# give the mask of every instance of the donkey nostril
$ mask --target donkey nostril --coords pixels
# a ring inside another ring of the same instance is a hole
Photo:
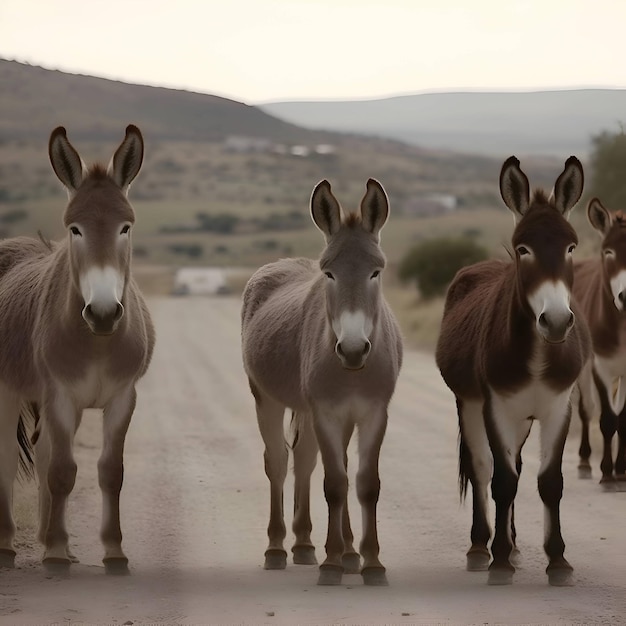
[[[345,357],[345,355],[340,342],[337,342],[335,350],[338,356],[343,357]]]
[[[573,313],[571,311],[570,313],[567,324],[567,328],[571,328],[574,324],[575,320],[575,317]]]
[[[538,319],[538,324],[542,327],[546,328],[548,324],[547,325],[547,320],[545,314],[543,313],[541,313]]]
[[[623,305],[626,301],[626,291],[622,291],[618,294],[618,298]]]
[[[363,351],[363,356],[366,357],[368,356],[371,350],[371,342],[368,340],[367,340],[364,346]]]
[[[116,306],[116,311],[114,317],[114,321],[119,321],[122,317],[124,313],[124,308],[122,304],[118,303]]]

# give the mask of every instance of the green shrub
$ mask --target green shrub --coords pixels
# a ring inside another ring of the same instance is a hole
[[[417,245],[410,250],[401,261],[398,270],[398,276],[402,282],[415,282],[422,296],[428,298],[443,294],[458,270],[463,267],[485,259],[488,257],[487,250],[468,237],[459,238],[438,238],[427,240]]]

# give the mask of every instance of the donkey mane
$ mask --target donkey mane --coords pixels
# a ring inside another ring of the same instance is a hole
[[[546,194],[545,190],[539,188],[534,190],[532,199],[531,204],[535,203],[539,203],[546,204],[544,203],[554,204],[550,200],[549,196]]]
[[[89,166],[87,176],[88,176],[94,179],[100,179],[111,178],[107,168],[104,164],[100,163],[96,163]]]
[[[354,228],[362,224],[362,218],[359,213],[351,212],[346,217],[343,223],[348,227]]]

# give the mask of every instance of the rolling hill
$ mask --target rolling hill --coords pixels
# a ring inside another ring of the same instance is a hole
[[[500,199],[497,184],[501,159],[414,146],[392,139],[302,128],[274,117],[255,107],[213,95],[138,85],[56,71],[0,59],[0,80],[4,91],[0,103],[0,235],[31,234],[39,230],[52,239],[63,235],[61,212],[67,197],[50,167],[46,148],[50,131],[60,123],[68,127],[68,136],[87,162],[109,159],[129,122],[139,125],[146,140],[145,162],[131,192],[138,219],[135,253],[147,263],[233,265],[255,266],[284,255],[316,256],[319,249],[319,234],[310,223],[308,205],[312,187],[323,178],[329,179],[338,198],[347,209],[354,209],[363,196],[365,182],[370,176],[380,180],[389,194],[394,217],[386,231],[390,260],[396,260],[411,243],[439,234],[466,234],[497,248],[501,233],[509,230],[510,218]],[[542,158],[524,159],[523,166],[534,186],[549,186],[562,168],[563,159]],[[219,232],[214,224],[236,223],[231,232]],[[331,150],[317,151],[321,144]]]
[[[324,136],[282,121],[255,107],[217,96],[163,88],[131,84],[95,77],[71,74],[7,60],[0,59],[0,83],[3,87],[0,102],[0,136],[7,138],[29,139],[48,136],[51,129],[60,124],[71,128],[73,136],[86,140],[116,139],[122,129],[130,120],[140,126],[144,132],[159,140],[219,141],[232,134],[254,137],[272,137],[277,141],[305,141]]]
[[[296,102],[276,102],[260,105],[263,110],[284,120],[310,128],[346,132],[354,132],[391,138],[433,149],[443,149],[501,157],[511,154],[523,155],[536,154],[562,157],[571,153],[584,157],[590,149],[590,138],[605,130],[616,132],[626,119],[626,90],[612,89],[583,89],[575,90],[500,93],[496,92],[430,93],[361,101]]]

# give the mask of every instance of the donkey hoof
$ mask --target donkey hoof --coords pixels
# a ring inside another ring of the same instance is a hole
[[[4,549],[0,549],[0,567],[7,568],[15,568],[15,560],[16,552],[11,549],[6,549],[2,548]]]
[[[327,564],[322,564],[319,569],[319,575],[317,584],[325,586],[330,585],[337,585],[341,584],[343,572],[343,568],[338,566]]]
[[[105,573],[108,575],[129,575],[130,571],[128,567],[128,559],[125,557],[110,557],[108,558],[104,558],[103,561],[105,568]]]
[[[578,466],[578,478],[581,479],[591,479],[592,477],[592,470],[590,465],[582,465],[582,464]]]
[[[486,571],[489,566],[490,558],[488,550],[484,548],[480,548],[476,549],[470,549],[466,556],[466,571]]]
[[[612,476],[603,476],[600,481],[600,485],[603,492],[608,493],[612,493],[617,491],[617,484],[615,478]]]
[[[349,553],[344,553],[342,557],[342,565],[344,569],[344,573],[349,574],[359,574],[361,571],[361,566],[360,557],[359,553],[355,552],[351,552]]]
[[[264,569],[269,570],[278,570],[285,569],[287,560],[287,554],[285,550],[277,549],[268,549],[265,553],[265,558]]]
[[[548,581],[551,586],[573,586],[573,569],[564,558],[554,565],[548,565],[546,572],[548,575]]]
[[[293,556],[293,562],[296,564],[312,565],[316,565],[318,562],[316,558],[314,546],[295,546],[292,548]]]
[[[386,576],[386,571],[384,567],[370,567],[364,568],[361,572],[364,585],[373,586],[388,586],[389,584],[388,580]]]
[[[58,576],[65,576],[69,575],[71,562],[68,558],[56,557],[48,557],[43,559],[42,564],[47,574]]]
[[[511,566],[509,567],[490,567],[488,575],[488,584],[501,586],[502,585],[509,585],[513,583],[513,576],[515,569]]]

